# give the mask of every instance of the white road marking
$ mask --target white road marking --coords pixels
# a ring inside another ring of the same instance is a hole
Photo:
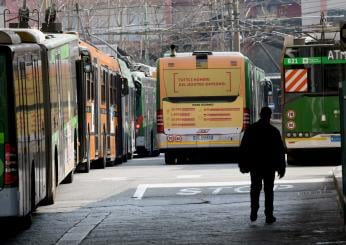
[[[178,179],[188,179],[197,178],[201,178],[201,175],[180,175],[175,177]]]
[[[100,180],[113,181],[124,181],[129,179],[126,177],[109,177],[107,178],[103,178]]]
[[[134,199],[138,199],[138,200],[142,199],[146,190],[150,188],[173,188],[194,187],[214,187],[231,186],[235,186],[250,185],[250,181],[235,181],[231,182],[207,182],[197,183],[199,182],[193,183],[172,183],[150,184],[139,184],[133,196]],[[275,181],[275,184],[285,184],[290,183],[288,184],[299,183],[311,183],[332,182],[332,178],[314,178],[312,179],[302,179],[288,180],[284,180],[280,179]]]

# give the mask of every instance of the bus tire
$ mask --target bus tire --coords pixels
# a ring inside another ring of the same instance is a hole
[[[90,159],[90,134],[88,131],[88,134],[86,138],[86,142],[87,154],[87,159],[84,165],[84,169],[83,173],[89,173],[90,171],[91,166]]]
[[[122,158],[122,162],[127,162],[128,158],[126,157],[129,156],[125,153],[126,154],[123,154]]]
[[[160,155],[160,154],[159,150],[155,150],[153,151],[151,156],[154,157],[156,157]]]
[[[177,163],[177,158],[174,153],[170,152],[166,152],[165,155],[165,161],[166,165],[172,165]]]
[[[57,147],[55,147],[54,159],[54,163],[52,167],[52,180],[47,179],[47,181],[51,181],[52,188],[49,190],[47,190],[47,192],[46,196],[42,201],[40,204],[43,205],[50,205],[54,204],[55,201],[56,191],[55,191],[58,184],[58,162]]]
[[[71,170],[71,171],[65,178],[62,182],[62,184],[69,184],[73,182],[73,176],[74,178],[73,170]]]
[[[117,156],[115,160],[116,165],[117,164],[121,164],[123,162],[122,157],[123,156]]]
[[[289,165],[293,165],[297,163],[297,160],[295,156],[294,155],[294,154],[287,153],[287,164]]]
[[[36,207],[35,202],[35,195],[36,191],[35,186],[35,165],[33,160],[32,164],[31,175],[31,189],[30,198],[30,202],[31,208],[30,206],[31,212],[35,211]]]
[[[21,218],[20,220],[21,228],[25,230],[29,229],[31,227],[32,223],[32,214],[31,212]]]
[[[103,158],[100,160],[102,160],[101,163],[101,168],[104,169],[106,168],[107,162],[107,146],[106,144],[107,140],[107,136],[105,131],[104,129],[103,140]]]

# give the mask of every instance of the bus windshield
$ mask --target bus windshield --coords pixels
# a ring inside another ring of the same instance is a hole
[[[338,83],[345,80],[342,70],[346,67],[330,60],[329,52],[333,51],[331,47],[326,46],[326,47],[307,46],[305,47],[286,48],[284,63],[285,67],[285,92],[288,93],[338,93]]]

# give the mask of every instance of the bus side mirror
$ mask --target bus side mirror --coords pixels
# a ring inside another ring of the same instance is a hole
[[[90,73],[91,71],[91,66],[90,57],[88,56],[84,56],[83,54],[82,58],[83,64],[83,71],[86,73]]]
[[[343,44],[346,44],[346,23],[342,23],[341,25],[340,32],[340,39]]]
[[[83,68],[85,73],[90,73],[91,71],[91,65],[89,64],[85,64]]]
[[[276,101],[277,99],[276,103],[277,105],[281,105],[282,90],[279,88],[278,87],[276,91],[277,93],[277,94]]]
[[[122,78],[122,93],[123,95],[127,95],[129,94],[129,90],[128,81],[125,77],[123,80]]]

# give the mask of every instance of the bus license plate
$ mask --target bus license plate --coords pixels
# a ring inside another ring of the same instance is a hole
[[[193,135],[193,140],[198,141],[208,141],[213,140],[213,135],[195,135],[194,137]]]
[[[331,142],[340,142],[341,140],[341,136],[337,135],[338,136],[333,136],[332,134],[331,138]]]

